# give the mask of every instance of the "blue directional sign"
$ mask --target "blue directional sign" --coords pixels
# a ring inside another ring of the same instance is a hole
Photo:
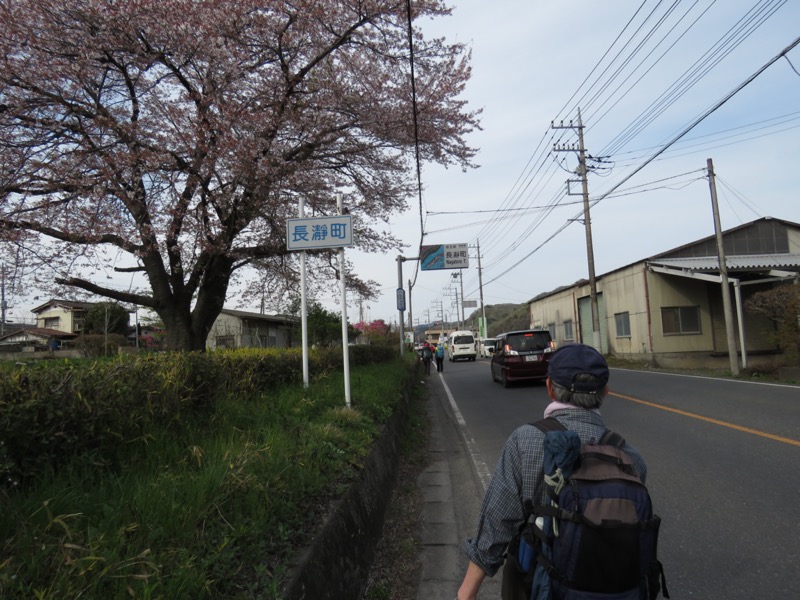
[[[421,270],[433,270],[450,269],[469,268],[468,244],[445,244],[443,245],[429,245],[420,247],[420,258]]]
[[[287,250],[297,250],[349,247],[353,245],[352,226],[352,215],[341,215],[339,216],[287,219]]]
[[[397,310],[402,312],[406,310],[405,292],[403,288],[397,288],[396,293],[397,306]]]

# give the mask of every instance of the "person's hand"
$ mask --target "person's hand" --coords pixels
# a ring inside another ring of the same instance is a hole
[[[456,600],[477,600],[477,595],[485,575],[484,571],[474,563],[470,561],[463,581],[457,593]]]

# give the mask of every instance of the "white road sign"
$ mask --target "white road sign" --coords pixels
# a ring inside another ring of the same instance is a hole
[[[349,247],[353,245],[352,232],[352,215],[343,215],[339,216],[287,219],[287,250],[297,250]]]

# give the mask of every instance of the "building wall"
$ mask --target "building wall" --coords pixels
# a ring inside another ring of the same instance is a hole
[[[608,350],[611,354],[627,357],[649,355],[652,350],[650,336],[650,315],[647,300],[647,276],[642,262],[602,277],[597,288],[603,292],[605,314],[600,317],[605,318],[608,338]],[[618,315],[621,322],[627,320],[628,332],[618,326]]]
[[[800,230],[789,227],[786,229],[787,233],[789,246],[789,253],[794,254],[800,254]]]
[[[729,362],[723,307],[719,284],[702,280],[649,272],[643,262],[603,276],[597,282],[597,290],[602,299],[600,319],[604,321],[606,337],[604,348],[611,355],[634,360],[644,360],[662,367],[725,368]],[[529,304],[529,315],[533,328],[551,328],[558,346],[573,340],[591,344],[592,339],[580,339],[581,324],[577,304],[588,299],[590,286],[586,283],[562,290]],[[746,311],[746,300],[758,291],[769,289],[771,284],[742,286],[742,298],[748,366],[769,368],[775,361],[777,347],[773,337],[774,325],[769,319]],[[664,332],[663,312],[664,308],[698,307],[700,332],[672,334]],[[616,316],[626,313],[630,332],[618,331]],[[737,351],[740,347],[735,299],[731,288],[731,297],[735,323]],[[567,339],[565,322],[572,320],[573,339]]]
[[[234,315],[221,313],[210,330],[206,344],[207,349],[212,350],[219,348],[246,348],[250,347],[265,348],[286,348],[291,346],[291,327],[282,323],[259,319],[249,319]]]
[[[715,344],[715,334],[712,318],[708,287],[705,281],[655,273],[648,273],[647,275],[653,349],[655,354],[679,352],[716,352],[721,350]],[[699,308],[700,333],[664,333],[663,313],[665,308],[690,308],[695,306]]]
[[[583,292],[588,293],[588,285],[563,290],[543,299],[529,304],[529,319],[530,327],[534,329],[549,329],[552,324],[551,334],[557,346],[570,342],[579,342],[580,331],[576,300]],[[568,320],[572,322],[572,334],[571,338],[566,335],[565,324]]]
[[[82,326],[83,319],[79,319],[77,324],[73,311],[58,307],[53,307],[36,315],[37,323],[37,327],[42,328],[54,329],[60,331],[68,333],[81,333],[80,329],[76,326]],[[54,325],[53,319],[58,319],[58,323]]]

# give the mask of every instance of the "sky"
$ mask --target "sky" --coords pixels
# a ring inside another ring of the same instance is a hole
[[[466,44],[472,52],[472,77],[463,93],[470,110],[482,109],[481,127],[467,141],[479,150],[474,171],[422,163],[422,199],[409,197],[409,210],[390,219],[391,230],[406,246],[395,253],[370,255],[347,249],[346,253],[359,276],[379,282],[379,299],[358,305],[348,296],[348,321],[397,321],[398,253],[410,260],[402,262],[402,282],[412,313],[414,324],[458,320],[457,297],[480,304],[481,287],[484,304],[523,303],[540,294],[588,277],[587,245],[579,183],[566,183],[577,178],[577,121],[580,108],[589,168],[588,182],[594,262],[597,276],[715,233],[706,163],[713,160],[722,230],[768,216],[800,223],[796,177],[800,155],[800,45],[748,82],[761,69],[797,40],[800,2],[785,0],[616,0],[610,1],[457,0],[451,17],[416,22],[426,34]],[[419,245],[469,244],[469,269],[419,271]],[[15,305],[10,319],[25,320],[42,300]],[[320,299],[327,308],[340,312],[338,297]],[[259,307],[240,307],[231,299],[225,306],[258,312]]]
[[[402,280],[406,295],[411,280],[411,308],[414,325],[440,320],[457,321],[463,280],[463,298],[485,304],[523,303],[538,295],[589,277],[589,268],[580,183],[566,183],[577,178],[577,121],[580,108],[587,154],[591,230],[595,272],[599,275],[714,234],[714,221],[706,159],[713,159],[721,224],[723,231],[766,216],[800,223],[796,177],[800,145],[800,45],[747,83],[750,78],[797,40],[800,2],[720,0],[664,2],[634,0],[534,2],[529,0],[457,1],[451,17],[421,24],[426,33],[465,43],[471,48],[473,73],[464,94],[472,109],[483,108],[482,129],[467,140],[479,149],[477,169],[467,172],[424,164],[422,203],[413,197],[410,211],[392,218],[392,231],[408,245],[400,253],[409,259],[418,256],[418,245],[469,244],[469,269],[420,271],[416,260],[402,262]],[[361,319],[397,322],[398,255],[364,255],[347,251],[358,274],[381,283],[380,300],[347,309],[351,322]]]

